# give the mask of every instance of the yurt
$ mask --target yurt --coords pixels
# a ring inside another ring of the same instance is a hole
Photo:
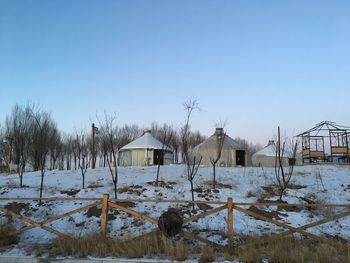
[[[252,155],[252,162],[253,166],[271,167],[275,167],[276,163],[276,146],[273,140],[270,140],[267,145],[262,149]],[[288,157],[285,153],[282,159],[282,164],[285,166],[289,165],[288,164]]]
[[[120,166],[137,166],[162,165],[167,165],[173,163],[173,151],[169,147],[164,145],[158,140],[151,135],[151,131],[149,129],[145,129],[143,135],[135,140],[126,145],[119,150],[119,155],[118,162]]]
[[[217,155],[218,151],[218,143],[220,140],[220,136],[224,136],[223,144],[222,149],[221,156],[217,164],[219,166],[246,166],[247,162],[247,154],[246,150],[243,145],[241,145],[236,141],[227,135],[223,133],[223,128],[216,128],[215,133],[203,142],[195,147],[193,150],[193,154],[197,157],[202,157],[202,161],[201,164],[206,165],[211,165],[211,159],[215,159]]]

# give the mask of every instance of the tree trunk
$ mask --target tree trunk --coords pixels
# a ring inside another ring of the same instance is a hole
[[[192,201],[194,202],[194,193],[193,184],[193,180],[190,180],[191,188]],[[195,210],[195,205],[193,202],[192,205],[193,210]]]
[[[18,164],[18,172],[20,180],[20,188],[24,187],[23,186],[23,175],[25,167],[26,166],[22,164]]]
[[[46,168],[42,168],[41,171],[41,178],[40,193],[40,198],[42,198],[43,185],[44,177],[44,169]]]
[[[24,187],[23,186],[23,174],[20,174],[20,188]]]
[[[112,183],[114,183],[114,191],[115,199],[117,199],[117,181],[116,180]]]
[[[160,163],[158,163],[157,169],[156,182],[156,186],[158,186],[159,180],[159,175],[160,167]]]
[[[211,166],[213,166],[213,187],[215,190],[216,186],[216,164],[215,163]]]
[[[55,169],[56,165],[57,157],[55,158],[53,158],[53,169]]]

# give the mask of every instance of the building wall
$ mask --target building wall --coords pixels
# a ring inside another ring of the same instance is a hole
[[[149,151],[148,151],[145,149],[133,149],[132,152],[132,166],[144,166],[151,165],[153,160],[153,159],[150,155],[151,152],[153,153],[153,151]]]
[[[236,166],[236,149],[234,148],[224,148],[226,149],[222,149],[221,157],[217,163],[217,166],[232,167]],[[202,160],[201,164],[204,165],[208,166],[212,165],[211,160],[211,158],[214,159],[217,153],[216,149],[212,148],[206,149],[201,148],[194,151],[194,154],[198,160],[202,156]],[[245,150],[245,165],[247,165],[247,153]]]
[[[118,160],[118,164],[121,166],[131,166],[132,164],[132,154],[131,150],[127,150],[119,152]]]
[[[271,167],[275,167],[276,159],[276,157],[275,156],[257,155],[253,155],[252,158],[252,162],[253,166]],[[283,156],[282,161],[283,166],[287,166],[289,165],[288,158]]]
[[[132,149],[128,150],[124,150],[120,152],[119,153],[119,158],[118,162],[120,166],[144,166],[153,165],[154,163],[154,153],[153,149]],[[170,152],[166,151],[164,157],[164,165],[168,165],[172,163],[173,163],[173,159],[174,157],[172,152]]]

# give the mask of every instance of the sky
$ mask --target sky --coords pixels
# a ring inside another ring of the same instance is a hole
[[[216,122],[226,122],[227,133],[232,137],[242,137],[253,143],[265,144],[275,134],[278,125],[289,135],[295,135],[312,127],[323,120],[333,121],[350,127],[350,1],[235,1],[192,1],[136,0],[114,1],[70,0],[30,1],[0,0],[0,126],[4,124],[5,119],[15,104],[35,103],[50,113],[61,131],[72,132],[76,129],[88,128],[97,116],[103,116],[104,112],[118,114],[117,124],[136,124],[146,127],[153,121],[171,124],[178,127],[184,120],[183,103],[190,98],[196,98],[202,110],[193,113],[191,124],[193,130],[199,130],[206,135],[212,135]]]

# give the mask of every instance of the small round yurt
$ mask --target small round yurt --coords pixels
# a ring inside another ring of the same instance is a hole
[[[271,167],[275,167],[276,163],[276,146],[273,140],[270,140],[266,146],[262,149],[252,155],[252,162],[253,166]],[[286,154],[282,157],[282,163],[284,166],[288,166],[288,155],[287,157]]]
[[[193,149],[193,153],[197,158],[202,158],[201,165],[212,165],[211,160],[215,159],[217,155],[218,149],[218,143],[221,139],[220,140],[220,135],[223,139],[222,147],[221,156],[217,164],[219,166],[226,166],[230,167],[235,166],[246,166],[247,162],[247,153],[245,148],[236,141],[224,133],[222,128],[217,128],[214,134]]]
[[[118,162],[120,166],[137,166],[162,165],[167,165],[173,163],[173,151],[167,146],[162,143],[151,135],[151,131],[149,129],[145,129],[143,135],[135,140],[126,145],[119,150],[119,155]]]

